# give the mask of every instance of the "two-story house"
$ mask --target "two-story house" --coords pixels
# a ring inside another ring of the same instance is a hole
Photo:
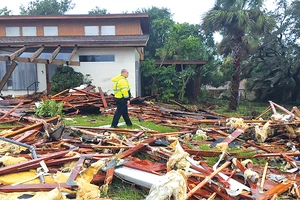
[[[130,74],[128,80],[131,85],[131,91],[133,96],[139,96],[141,92],[140,67],[140,61],[144,59],[143,49],[146,45],[149,38],[149,18],[148,14],[109,14],[105,15],[71,15],[49,16],[0,16],[0,90],[3,95],[24,95],[33,90],[40,92],[45,91],[50,92],[51,80],[57,67],[67,65],[74,68],[74,70],[88,76],[92,79],[92,86],[101,87],[103,91],[109,94],[113,92],[111,78],[119,74],[121,69],[125,68],[129,70]]]

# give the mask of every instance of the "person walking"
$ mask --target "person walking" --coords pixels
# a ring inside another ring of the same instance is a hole
[[[121,69],[121,74],[111,79],[114,83],[113,87],[115,100],[117,107],[116,111],[115,111],[111,125],[112,128],[118,128],[118,123],[121,116],[122,116],[127,126],[131,127],[132,123],[129,117],[128,112],[128,105],[130,105],[130,99],[131,95],[130,91],[130,87],[129,83],[127,79],[129,73],[127,69]]]

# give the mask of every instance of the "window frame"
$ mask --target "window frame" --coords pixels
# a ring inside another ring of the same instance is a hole
[[[79,55],[79,62],[106,62],[104,63],[111,62],[115,62],[116,59],[114,54],[107,54],[105,55]]]
[[[26,26],[22,27],[22,36],[37,36],[37,28],[34,26]]]
[[[21,35],[20,28],[21,27],[13,26],[8,26],[6,27],[5,28],[5,33],[6,37],[19,37]],[[14,33],[14,31],[18,31],[15,33]],[[11,34],[12,33],[13,33],[15,34]],[[10,33],[9,35],[8,33],[9,33]],[[12,30],[9,30],[10,29]]]
[[[58,36],[58,26],[44,26],[43,28],[44,32],[44,36]]]
[[[101,28],[101,36],[111,36],[116,35],[116,26],[114,25],[102,25]]]
[[[99,26],[84,26],[84,35],[87,36],[99,36]]]

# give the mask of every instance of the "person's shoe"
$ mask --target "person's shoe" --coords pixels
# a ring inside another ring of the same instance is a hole
[[[117,126],[112,126],[109,128],[120,128]]]

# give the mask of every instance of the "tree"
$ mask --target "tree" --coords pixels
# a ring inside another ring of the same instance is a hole
[[[172,20],[172,15],[169,10],[170,9],[164,8],[152,7],[147,9],[145,8],[140,9],[134,12],[135,13],[147,13],[149,14],[150,26],[149,40],[145,49],[145,56],[149,58],[155,58],[156,53],[156,49],[163,47],[164,44],[166,40],[168,30],[171,28],[174,23],[173,18]]]
[[[56,0],[36,0],[34,1],[30,1],[27,7],[27,8],[23,5],[20,6],[20,11],[21,15],[62,15],[66,13],[68,11],[73,9],[75,5],[75,4],[72,3],[72,0],[62,0],[59,2]]]
[[[276,17],[276,23],[277,25],[275,29],[271,34],[265,35],[259,46],[258,51],[252,56],[250,61],[246,66],[248,70],[246,71],[245,75],[247,75],[248,81],[247,87],[254,91],[255,91],[257,99],[262,100],[270,100],[283,102],[284,101],[290,101],[294,102],[299,98],[300,78],[300,67],[298,63],[300,62],[300,47],[297,41],[300,35],[297,29],[297,23],[300,18],[299,12],[297,8],[296,1],[291,5],[289,4],[287,0],[282,0],[278,1],[278,8],[271,14]]]
[[[0,9],[0,15],[11,15],[12,11],[11,10],[7,10],[9,9],[5,6],[4,8]]]
[[[142,67],[143,73],[148,80],[152,84],[146,84],[152,87],[148,88],[152,91],[151,95],[155,91],[162,91],[162,98],[166,99],[175,97],[182,101],[185,97],[186,87],[189,81],[196,77],[194,75],[201,76],[200,73],[195,73],[199,71],[197,65],[192,65],[182,66],[179,68],[175,68],[175,66],[162,66],[165,59],[172,60],[208,60],[210,52],[201,39],[199,30],[200,26],[198,25],[191,25],[187,23],[182,24],[175,24],[166,32],[165,41],[161,48],[156,49],[156,55],[160,58],[161,62],[160,66],[155,66],[154,59],[143,63]],[[171,91],[174,92],[173,97],[170,93]],[[170,75],[173,77],[165,77]],[[160,83],[168,83],[163,85]]]
[[[89,15],[106,14],[110,14],[107,12],[107,9],[101,9],[100,7],[96,6],[96,8],[91,10],[91,11],[88,12]]]
[[[205,31],[212,32],[220,32],[223,36],[223,42],[227,42],[227,46],[231,51],[231,55],[233,59],[233,63],[235,70],[231,77],[230,92],[230,98],[229,109],[236,110],[238,106],[238,99],[241,70],[242,52],[242,46],[258,44],[259,35],[266,34],[270,30],[274,23],[271,17],[270,17],[262,10],[263,0],[241,0],[237,1],[227,0],[216,0],[214,7],[206,14],[203,20],[202,26]]]

